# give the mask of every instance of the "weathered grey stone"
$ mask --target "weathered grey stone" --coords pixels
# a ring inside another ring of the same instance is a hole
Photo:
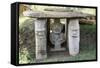
[[[78,54],[79,52],[79,45],[80,37],[80,33],[79,28],[80,30],[79,25],[79,20],[77,19],[71,19],[69,20],[68,29],[68,41],[69,51],[70,55],[74,56]]]
[[[66,50],[64,49],[66,48],[61,48],[61,44],[65,41],[64,37],[64,33],[61,32],[63,28],[63,26],[60,22],[60,19],[55,19],[53,24],[52,25],[52,32],[50,34],[50,39],[51,43],[55,45],[54,47],[55,48],[51,50],[54,51]]]
[[[72,9],[60,8],[45,8],[44,11],[51,11],[62,12],[73,12],[73,10]]]
[[[91,17],[89,16],[95,16],[93,15],[88,14],[77,12],[54,12],[56,11],[52,12],[48,11],[47,12],[33,11],[28,11],[30,10],[23,12],[23,15],[26,16],[36,18],[78,18],[89,17],[87,16]]]
[[[47,48],[46,50],[47,46],[47,30],[46,26],[47,22],[46,24],[46,19],[52,19],[50,18],[54,19],[54,22],[57,22],[53,24],[54,29],[53,27],[52,32],[51,34],[50,32],[50,39],[51,43],[55,45],[54,50],[62,50],[61,46],[61,42],[62,43],[64,42],[64,38],[63,38],[64,36],[62,32],[61,33],[62,28],[62,24],[60,22],[61,17],[63,19],[67,19],[67,23],[64,25],[68,27],[64,27],[66,28],[65,33],[67,35],[67,33],[68,31],[68,36],[66,38],[68,37],[68,42],[66,43],[68,43],[69,51],[70,55],[74,56],[78,54],[79,53],[79,49],[80,35],[79,21],[78,18],[81,18],[95,16],[93,15],[88,14],[77,12],[56,12],[55,11],[53,12],[48,11],[46,12],[35,11],[37,12],[29,10],[27,11],[26,11],[23,13],[25,17],[26,16],[34,18],[38,18],[37,19],[35,22],[35,34],[36,42],[35,40],[36,48],[35,47],[36,54],[35,52],[36,56],[36,59],[40,61],[42,59],[48,58],[47,57]],[[49,30],[51,29],[49,28],[48,28]]]
[[[37,60],[42,59],[48,58],[47,57],[47,51],[46,53],[47,49],[46,51],[47,44],[47,42],[46,35],[47,37],[46,31],[47,33],[46,26],[46,19],[37,19],[35,22],[35,31],[36,45],[36,59],[39,59]]]

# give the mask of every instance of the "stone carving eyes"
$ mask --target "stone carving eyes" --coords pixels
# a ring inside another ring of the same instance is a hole
[[[78,29],[74,29],[73,31],[72,29],[72,36],[73,38],[77,38],[78,37],[77,32],[78,34]]]
[[[73,38],[77,38],[77,36],[72,36]]]

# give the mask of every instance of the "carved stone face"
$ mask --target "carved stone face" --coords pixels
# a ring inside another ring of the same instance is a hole
[[[52,33],[50,33],[50,39],[51,43],[55,45],[54,49],[57,50],[61,50],[61,44],[65,41],[64,38],[64,34],[61,32],[63,28],[63,24],[62,24],[59,22],[55,22],[54,24],[53,22],[51,29],[52,29]]]
[[[62,29],[63,29],[63,25],[60,23],[53,23],[52,25],[52,29],[51,27],[53,33],[61,33]]]

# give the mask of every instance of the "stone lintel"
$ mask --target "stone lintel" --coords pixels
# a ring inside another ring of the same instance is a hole
[[[55,12],[45,11],[46,12],[40,11],[42,12],[38,11],[25,11],[24,10],[23,15],[26,16],[34,18],[81,18],[94,16],[95,15],[85,14],[87,13],[75,12],[57,12],[53,11]]]

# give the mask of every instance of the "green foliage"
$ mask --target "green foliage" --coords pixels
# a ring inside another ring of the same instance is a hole
[[[34,31],[34,20],[30,19],[27,20],[23,22],[25,23],[22,23],[19,27],[19,59],[20,61],[18,62],[23,63],[23,62],[26,63],[33,61],[35,57],[35,38],[34,34],[35,36]]]
[[[24,49],[20,51],[22,52],[19,52],[19,61],[20,65],[22,63],[28,63],[29,62],[28,57],[30,57],[28,52],[26,48],[22,48]]]
[[[83,45],[90,46],[88,45],[92,46],[90,45],[96,45],[96,25],[80,25],[80,45],[81,45],[85,46]]]

